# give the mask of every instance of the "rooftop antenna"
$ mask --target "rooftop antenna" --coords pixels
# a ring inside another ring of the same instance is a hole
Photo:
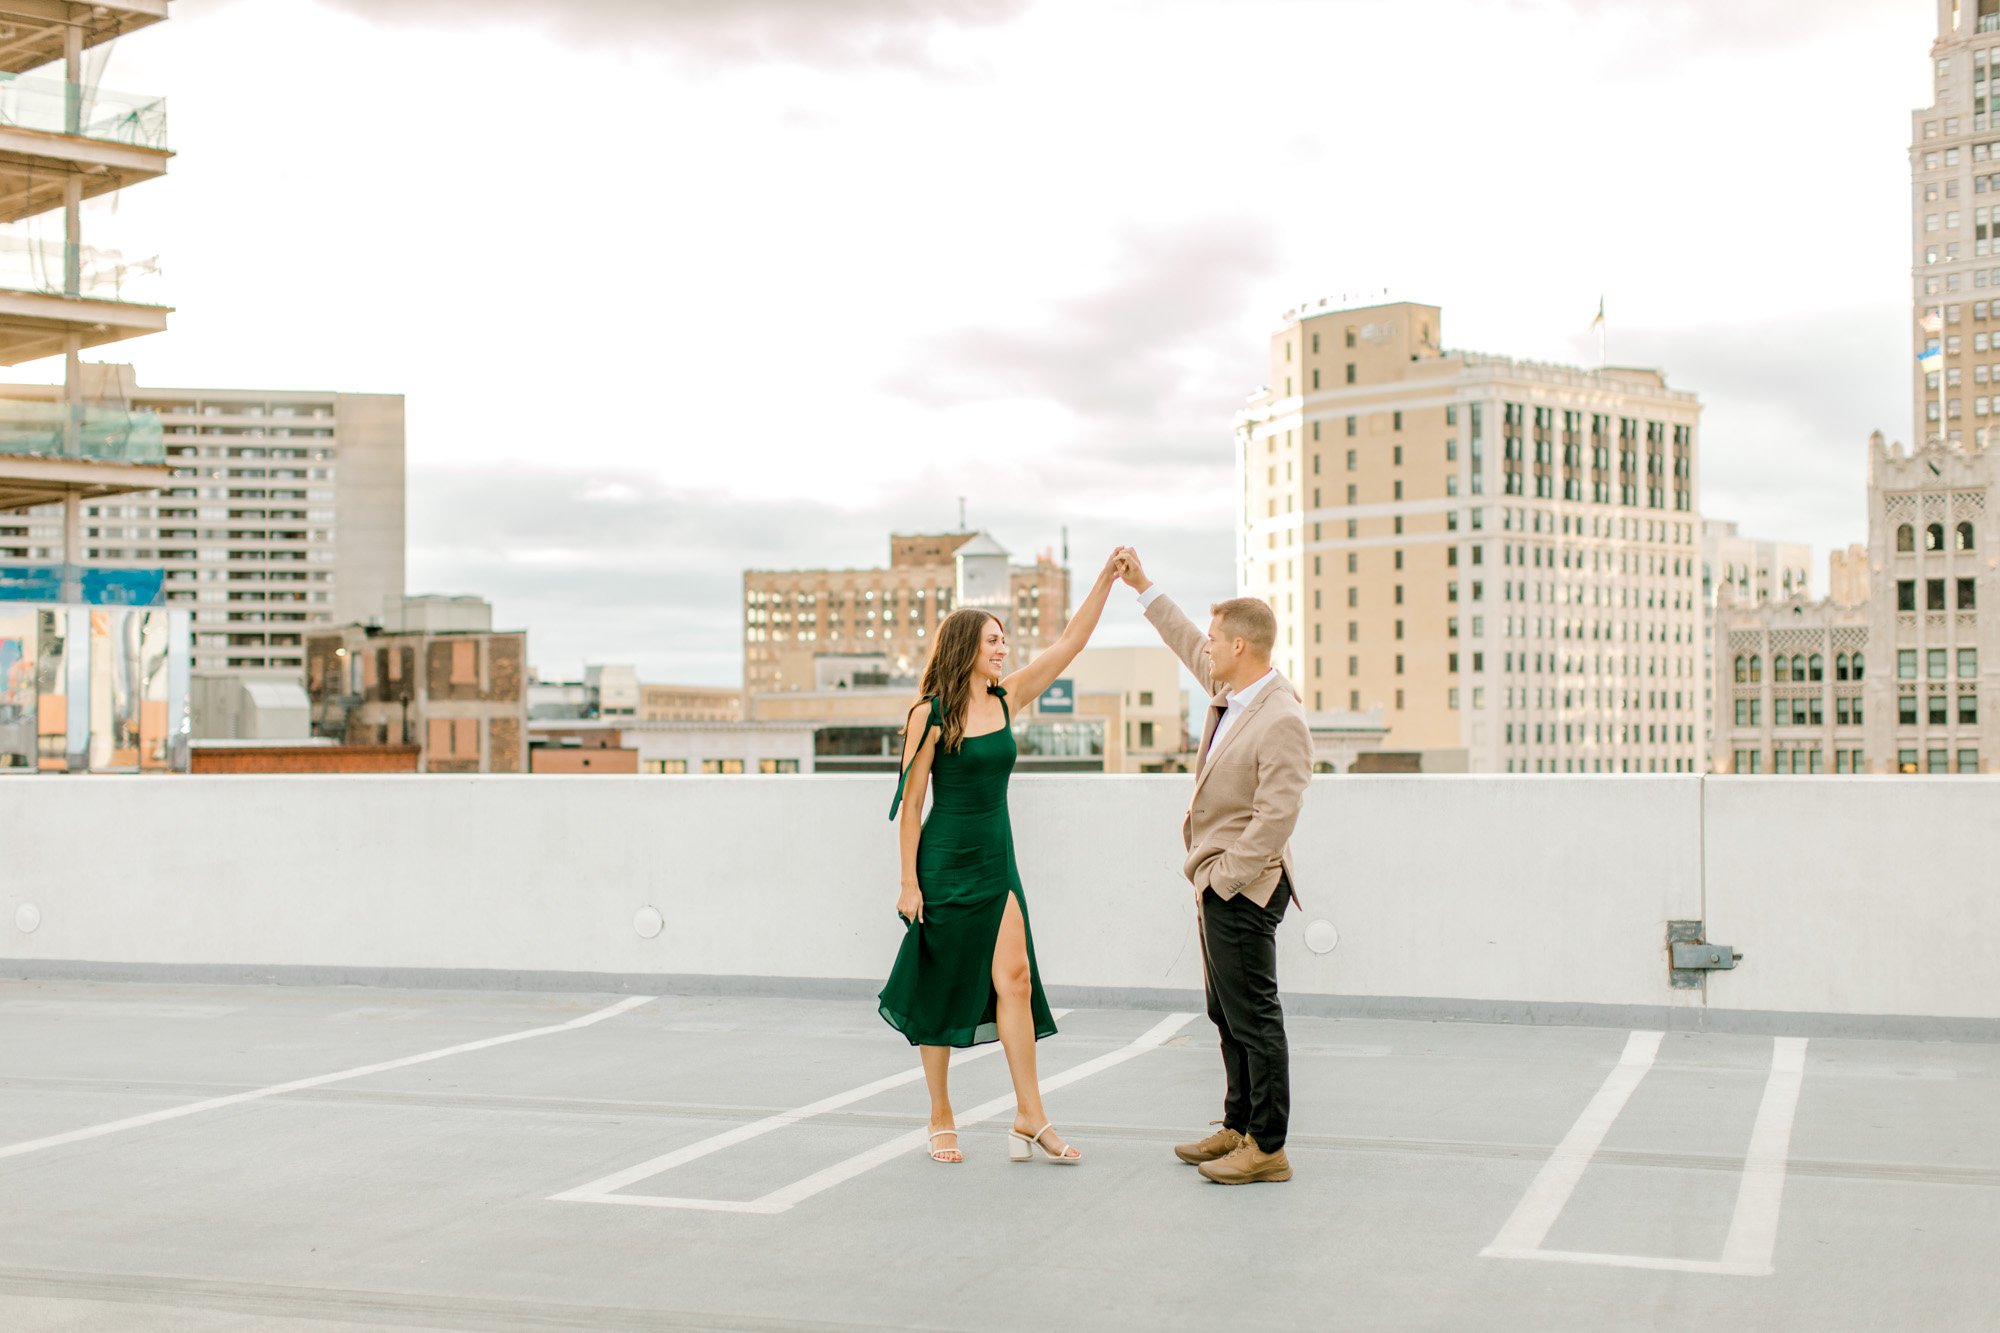
[[[959,531],[962,533],[967,531],[966,520],[966,498],[963,496],[958,497],[959,507]]]

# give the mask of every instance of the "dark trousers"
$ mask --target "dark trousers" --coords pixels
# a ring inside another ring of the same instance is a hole
[[[1267,908],[1241,896],[1225,899],[1206,889],[1199,904],[1205,969],[1207,1012],[1219,1031],[1227,1085],[1223,1125],[1253,1137],[1262,1150],[1273,1153],[1285,1144],[1289,1115],[1289,1053],[1278,988],[1275,932],[1291,900],[1289,881],[1282,877]]]

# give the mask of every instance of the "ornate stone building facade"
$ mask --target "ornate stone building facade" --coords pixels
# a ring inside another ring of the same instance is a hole
[[[2000,660],[2000,632],[1979,606],[1992,601],[2000,554],[1988,525],[1989,500],[2000,477],[2000,450],[1932,444],[1913,450],[1885,443],[1878,432],[1870,439],[1867,596],[1857,604],[1844,597],[1738,606],[1726,592],[1717,614],[1716,641],[1722,648],[1714,762],[1715,771],[1745,773],[1975,773],[1989,770],[1994,748],[1983,742],[1982,719],[1993,710],[1993,665]],[[1851,592],[1852,553],[1836,553],[1836,584]]]

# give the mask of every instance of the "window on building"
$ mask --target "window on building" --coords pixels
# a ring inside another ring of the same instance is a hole
[[[1918,772],[1918,752],[1913,749],[1898,749],[1898,772],[1906,774],[1914,774]]]
[[[1962,551],[1970,551],[1974,549],[1975,543],[1975,533],[1973,524],[1969,521],[1959,522],[1956,528],[1957,550]]]
[[[1926,649],[1926,674],[1928,679],[1945,679],[1948,675],[1948,650],[1943,648]]]
[[[1945,582],[1944,578],[1931,578],[1926,580],[1926,609],[1932,611],[1941,611],[1946,609]]]
[[[1917,701],[1915,696],[1907,694],[1898,697],[1898,724],[1904,726],[1914,726],[1917,722]]]
[[[1962,679],[1973,679],[1977,677],[1977,648],[1965,647],[1958,649],[1957,655],[1958,677]]]
[[[1944,533],[1943,526],[1938,523],[1931,523],[1925,528],[1925,551],[1941,551],[1944,546]]]
[[[1897,654],[1897,678],[1903,680],[1912,680],[1917,678],[1917,649],[1898,649]]]
[[[1849,659],[1847,654],[1839,653],[1836,657],[1835,679],[1842,682],[1849,680]]]
[[[1971,610],[1976,608],[1976,578],[1963,577],[1956,580],[1956,610]]]
[[[758,761],[758,773],[763,774],[797,774],[800,770],[799,760],[793,758],[765,758]]]
[[[1928,696],[1927,719],[1930,726],[1940,727],[1948,724],[1948,700],[1946,695],[1941,692],[1933,692]]]
[[[1851,657],[1851,671],[1853,680],[1858,681],[1864,679],[1865,667],[1864,654],[1857,651]]]
[[[1780,684],[1789,683],[1791,679],[1790,659],[1784,655],[1778,654],[1773,657],[1773,681]]]
[[[1752,654],[1749,660],[1749,683],[1760,683],[1762,679],[1762,660],[1760,654]]]
[[[1736,683],[1745,683],[1747,679],[1747,659],[1745,655],[1739,653],[1734,660],[1734,679]],[[1844,671],[1845,658],[1842,657],[1842,666]]]
[[[1978,753],[1977,749],[1960,749],[1957,753],[1957,771],[1962,774],[1975,773],[1979,771]]]
[[[703,759],[701,763],[701,772],[708,775],[727,774],[742,774],[745,770],[745,761],[741,759]]]
[[[1896,532],[1895,547],[1896,551],[1902,553],[1912,552],[1914,548],[1914,531],[1912,525],[1906,523],[1899,526]]]
[[[451,645],[450,683],[456,685],[477,685],[477,643],[467,640],[455,640]]]
[[[686,759],[665,759],[663,760],[645,760],[642,764],[642,773],[657,775],[685,775],[689,769]]]
[[[1916,584],[1914,579],[1899,579],[1897,583],[1897,611],[1913,612],[1916,608]]]
[[[1932,774],[1944,774],[1950,771],[1949,764],[1950,754],[1947,749],[1939,748],[1934,748],[1926,750],[1926,772]]]
[[[1978,708],[1977,695],[1973,693],[1965,693],[1958,696],[1958,722],[1963,725],[1969,725],[1976,724],[1978,720]]]

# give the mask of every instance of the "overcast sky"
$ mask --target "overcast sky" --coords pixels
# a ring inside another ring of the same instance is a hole
[[[161,258],[176,311],[168,334],[124,345],[144,384],[396,391],[408,396],[410,590],[485,594],[546,673],[572,674],[586,661],[634,661],[648,679],[735,683],[742,568],[882,564],[890,531],[951,530],[963,495],[972,521],[1022,556],[1068,538],[1082,578],[1121,540],[1195,603],[1231,592],[1231,413],[1259,383],[1263,343],[1280,312],[1300,300],[1382,289],[1443,306],[1446,346],[1593,365],[1589,319],[1605,296],[1612,362],[1656,366],[1704,400],[1702,511],[1821,549],[1863,538],[1865,436],[1908,437],[1908,114],[1927,100],[1928,0],[1319,0],[565,0],[178,0],[171,22],[116,44],[102,86],[167,95],[176,157],[169,177],[90,211],[91,241]],[[1147,642],[1135,610],[1119,608],[1100,642]]]

